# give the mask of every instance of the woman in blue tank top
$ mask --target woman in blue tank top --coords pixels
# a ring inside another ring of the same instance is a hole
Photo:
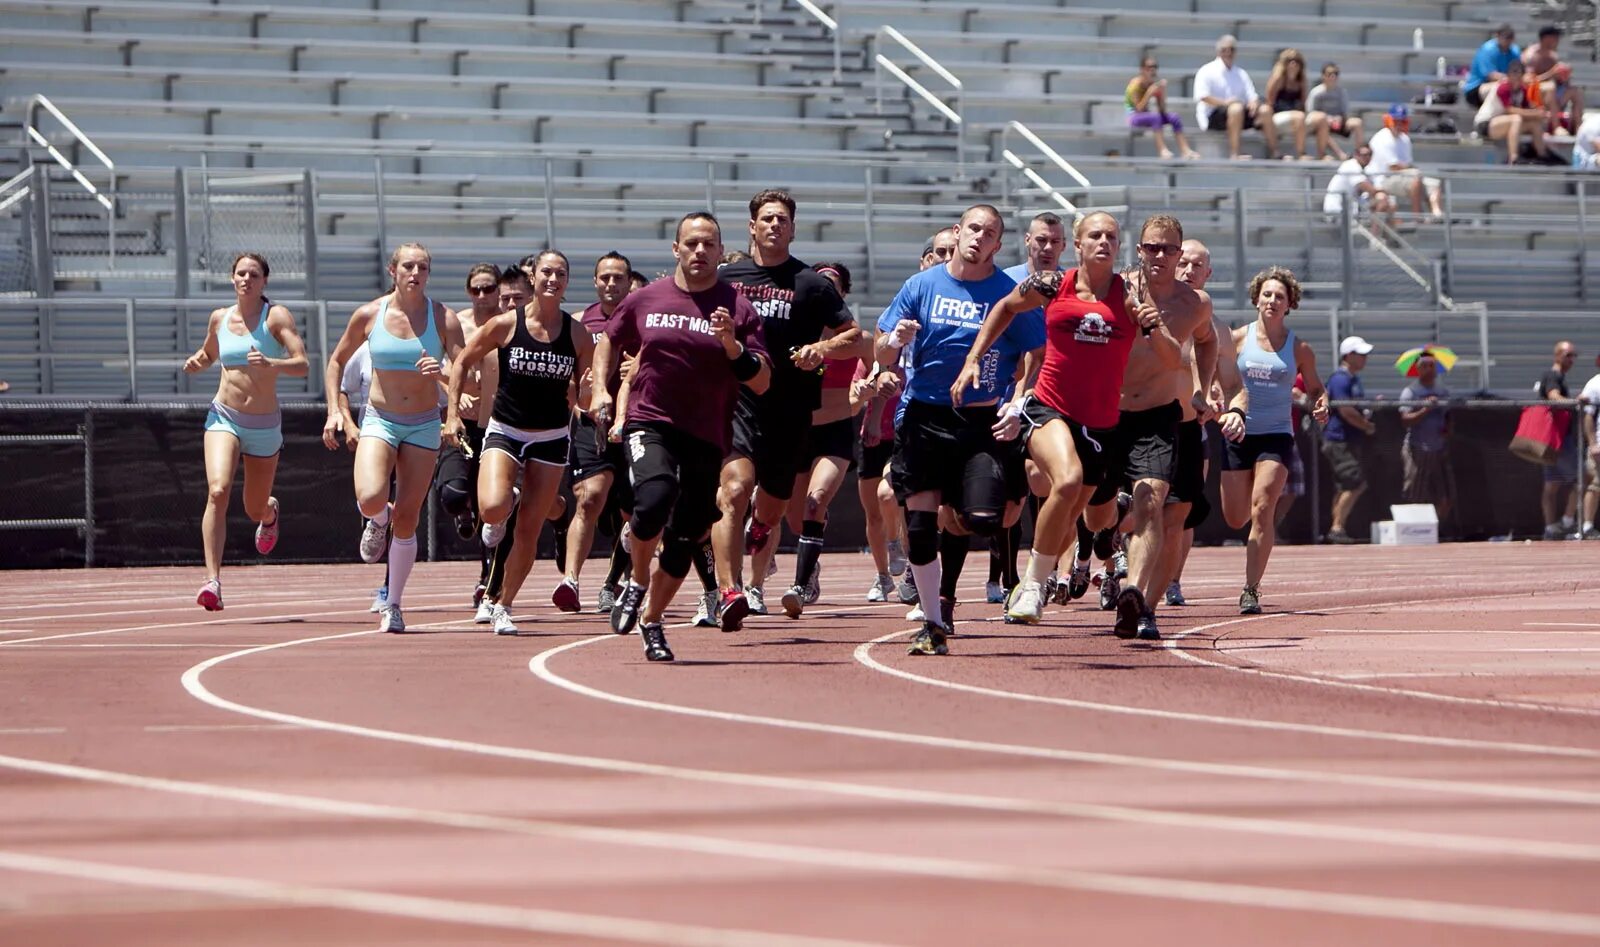
[[[398,632],[406,630],[401,609],[404,589],[417,554],[416,529],[432,477],[440,441],[443,362],[457,359],[463,346],[463,332],[450,310],[425,295],[432,257],[421,244],[407,243],[394,250],[388,265],[394,291],[356,309],[330,358],[325,374],[328,415],[324,430],[324,446],[336,450],[340,432],[349,437],[337,402],[344,366],[364,342],[368,347],[372,367],[368,406],[362,421],[354,466],[354,483],[358,505],[367,522],[359,544],[363,562],[379,562],[387,546],[389,557],[388,594],[380,610],[379,631]],[[396,482],[393,503],[388,502],[391,474]]]
[[[1313,399],[1313,417],[1322,424],[1328,416],[1326,392],[1317,374],[1313,349],[1286,326],[1287,313],[1298,306],[1302,291],[1292,271],[1276,265],[1256,274],[1249,286],[1249,296],[1258,313],[1258,320],[1232,331],[1238,370],[1249,396],[1249,409],[1230,409],[1245,414],[1245,433],[1242,439],[1225,443],[1221,491],[1222,510],[1229,527],[1237,529],[1249,524],[1245,583],[1240,598],[1240,614],[1260,614],[1259,586],[1275,540],[1274,511],[1285,484],[1295,444],[1290,398],[1297,372],[1304,378],[1304,392]]]
[[[282,443],[281,416],[276,393],[277,376],[305,377],[309,369],[306,353],[292,314],[263,295],[270,269],[264,256],[248,252],[235,258],[231,268],[237,303],[211,312],[203,345],[182,366],[186,373],[196,373],[215,363],[222,364],[221,379],[205,423],[204,450],[208,497],[201,524],[207,577],[197,596],[197,603],[211,612],[224,609],[219,577],[226,533],[226,519],[235,471],[243,460],[243,497],[246,514],[257,523],[255,546],[262,555],[272,552],[279,536],[279,502],[271,494]]]

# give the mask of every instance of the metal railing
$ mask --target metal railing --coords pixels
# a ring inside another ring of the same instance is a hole
[[[1080,187],[1089,188],[1093,186],[1087,177],[1024,124],[1014,120],[1008,122],[1002,132],[1002,157],[1007,165],[1020,171],[1030,181],[1045,192],[1064,209],[1074,214],[1078,212],[1077,206],[1030,168],[1010,147],[1010,136],[1014,132],[1023,138],[1058,169],[1066,173],[1076,181]],[[1010,194],[1009,173],[1002,165],[1003,191]]]
[[[965,178],[966,158],[966,131],[963,117],[964,86],[960,79],[894,27],[884,23],[874,34],[872,44],[874,64],[875,108],[881,115],[883,99],[883,73],[887,72],[915,93],[952,123],[956,131],[958,163],[961,176]],[[953,87],[955,104],[953,108],[884,54],[882,41],[885,37],[893,41],[916,58],[935,74]]]
[[[0,447],[17,447],[30,448],[42,445],[59,444],[81,444],[83,448],[83,517],[36,517],[12,519],[0,519],[0,531],[75,529],[83,539],[84,567],[93,567],[95,563],[94,465],[93,460],[94,418],[92,413],[85,412],[83,421],[72,434],[44,434],[0,435]]]
[[[105,209],[107,216],[109,266],[114,269],[116,265],[117,172],[113,160],[101,149],[46,96],[37,94],[29,98],[26,105],[23,132],[25,150],[29,150],[29,141],[41,147],[60,165]],[[96,187],[74,162],[55,146],[41,130],[38,116],[41,109],[50,114],[70,134],[74,141],[95,157],[106,169],[109,175],[109,184],[105,191]]]
[[[832,42],[833,71],[832,76],[835,85],[842,80],[842,42],[840,25],[837,19],[812,0],[795,0],[798,6],[824,27],[829,32]],[[839,6],[836,3],[831,5],[835,10]],[[759,12],[760,2],[756,4]]]

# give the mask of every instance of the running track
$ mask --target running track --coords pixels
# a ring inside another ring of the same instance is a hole
[[[566,619],[545,606],[553,575],[539,563],[519,638],[498,638],[468,623],[469,564],[419,565],[406,605],[414,634],[379,636],[365,610],[374,567],[260,567],[226,572],[227,612],[208,614],[191,605],[198,569],[0,574],[0,944],[472,944],[1534,944],[1600,941],[1600,606],[1593,544],[1485,544],[1424,550],[1281,548],[1264,585],[1266,616],[1236,616],[1242,549],[1197,550],[1184,584],[1193,605],[1163,611],[1164,643],[1124,643],[1108,635],[1109,616],[1081,602],[1032,629],[1000,625],[997,606],[963,605],[950,658],[907,657],[902,606],[865,606],[866,558],[828,555],[821,602],[802,620],[753,619],[743,633],[673,629],[676,666],[647,665],[635,637],[611,637],[599,615]],[[963,597],[980,600],[985,558],[973,555]]]

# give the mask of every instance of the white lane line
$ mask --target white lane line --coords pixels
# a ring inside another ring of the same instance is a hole
[[[86,649],[236,649],[245,643],[237,642],[226,643],[216,642],[175,643],[114,642],[110,643],[32,644],[18,643],[15,649],[25,651],[69,651]]]
[[[181,891],[301,907],[328,908],[386,916],[546,934],[692,947],[732,947],[756,943],[798,947],[842,947],[862,942],[640,920],[556,910],[516,907],[438,898],[285,883],[237,877],[128,866],[0,850],[0,868],[139,887]],[[1582,918],[1553,915],[1541,922],[1563,929]]]
[[[1600,629],[1600,623],[1582,622],[1523,622],[1525,626],[1540,627],[1579,628],[1593,628]]]
[[[874,646],[904,636],[904,631],[881,636],[858,646],[854,653],[855,660],[872,670],[916,683],[990,697],[1100,712],[1269,731],[1303,733],[1335,737],[1433,746],[1591,759],[1600,759],[1600,750],[1515,742],[1432,736],[1400,732],[1352,728],[1149,708],[1018,692],[949,681],[919,674],[880,663],[870,652]]]
[[[142,728],[144,732],[157,733],[257,731],[286,731],[300,729],[287,724],[186,724],[184,725],[147,725]]]
[[[1534,632],[1522,631],[1511,629],[1429,629],[1409,628],[1405,629],[1341,628],[1318,628],[1308,630],[1308,634],[1337,634],[1389,636],[1402,635],[1497,635],[1509,637],[1538,638],[1550,635],[1600,635],[1600,631],[1559,631],[1555,630]]]
[[[272,807],[368,819],[433,824],[455,828],[799,864],[820,867],[1091,891],[1148,898],[1153,885],[1162,896],[1180,900],[1526,930],[1567,933],[1572,926],[1600,925],[1600,918],[1584,915],[1358,895],[1332,895],[1311,891],[1048,868],[1017,867],[959,859],[875,853],[664,832],[421,809],[151,777],[0,755],[0,766],[73,779]]]
[[[67,732],[66,728],[60,727],[22,727],[20,728],[10,728],[0,729],[0,735],[24,735],[57,734]]]
[[[1418,605],[1419,600],[1397,600],[1389,602],[1319,608],[1308,612],[1289,611],[1231,618],[1198,626],[1178,633],[1162,642],[1164,648],[1184,660],[1237,673],[1294,681],[1322,686],[1468,706],[1480,706],[1580,716],[1600,716],[1600,709],[1578,707],[1538,702],[1459,696],[1409,688],[1389,687],[1298,672],[1243,666],[1204,657],[1198,650],[1181,647],[1184,638],[1216,629],[1303,615],[1317,615],[1328,612]],[[1457,602],[1504,597],[1504,592],[1452,599]],[[1212,648],[1220,653],[1225,650],[1216,644],[1221,638],[1213,635]]]
[[[1492,652],[1528,653],[1593,653],[1600,652],[1600,648],[1588,647],[1546,647],[1544,648],[1506,648],[1488,649]],[[1577,669],[1573,673],[1585,673],[1582,669]]]

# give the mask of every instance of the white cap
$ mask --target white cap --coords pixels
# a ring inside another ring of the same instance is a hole
[[[1343,357],[1351,354],[1368,355],[1374,347],[1359,336],[1351,336],[1344,339],[1339,346],[1339,355]]]

